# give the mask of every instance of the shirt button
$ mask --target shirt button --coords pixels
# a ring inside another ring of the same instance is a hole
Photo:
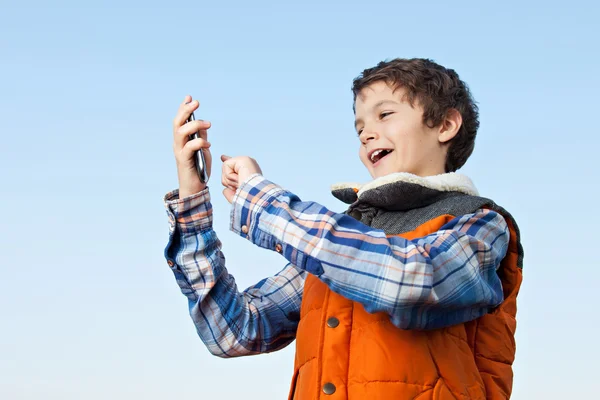
[[[174,264],[173,261],[169,260],[168,259],[167,264],[170,266],[168,267],[173,267]]]
[[[339,320],[335,317],[329,317],[327,321],[327,326],[331,328],[336,328],[339,324]]]
[[[248,232],[248,227],[245,225],[244,224],[241,228],[241,232],[245,234],[249,233]]]
[[[330,395],[334,394],[336,390],[336,386],[332,383],[328,383],[330,382],[323,384],[323,392],[328,395]]]
[[[280,244],[276,244],[275,248],[276,252],[281,253],[282,251],[282,245]]]

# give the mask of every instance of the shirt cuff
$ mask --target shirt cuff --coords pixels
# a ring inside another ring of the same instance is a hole
[[[253,174],[246,179],[238,188],[232,202],[232,207],[230,219],[231,224],[230,229],[235,233],[254,242],[252,238],[256,232],[260,215],[279,195],[287,193],[287,191],[258,174]]]
[[[183,233],[198,233],[212,228],[213,215],[208,187],[200,192],[179,200],[179,191],[175,190],[168,193],[164,196],[164,202],[170,225],[170,230],[174,231],[176,226]]]

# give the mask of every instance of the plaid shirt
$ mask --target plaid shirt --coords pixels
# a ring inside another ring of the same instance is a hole
[[[259,246],[281,253],[289,262],[280,272],[239,293],[232,275],[228,275],[220,242],[212,228],[212,209],[208,189],[180,201],[177,190],[167,194],[165,200],[170,222],[170,239],[165,251],[166,258],[184,295],[188,298],[190,314],[200,336],[212,354],[223,357],[239,356],[274,351],[284,347],[295,339],[306,273],[314,274],[335,292],[364,306],[368,312],[387,312],[393,324],[402,329],[433,329],[473,320],[483,315],[503,301],[502,285],[496,271],[507,251],[509,232],[504,218],[496,212],[485,209],[453,219],[438,231],[425,237],[409,240],[397,236],[387,237],[385,232],[367,226],[344,214],[335,213],[314,202],[303,202],[296,196],[258,175],[254,175],[241,185],[233,200],[230,229]]]

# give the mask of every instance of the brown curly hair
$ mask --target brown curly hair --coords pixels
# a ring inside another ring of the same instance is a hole
[[[428,59],[415,58],[411,59],[396,58],[390,61],[382,61],[374,67],[366,69],[353,81],[352,89],[355,102],[358,95],[363,89],[378,81],[383,81],[397,89],[401,87],[406,90],[406,99],[413,108],[416,100],[423,109],[423,123],[431,128],[441,125],[449,109],[456,109],[462,115],[462,124],[456,136],[450,141],[445,166],[446,172],[453,172],[462,167],[473,152],[477,132],[479,125],[479,114],[478,109],[467,85],[462,81],[454,70],[446,68]]]

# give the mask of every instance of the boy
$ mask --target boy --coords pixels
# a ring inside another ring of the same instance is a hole
[[[396,59],[363,71],[353,84],[356,133],[360,141],[360,158],[374,179],[366,185],[336,185],[332,194],[350,205],[344,214],[334,213],[313,202],[303,202],[290,192],[265,179],[256,161],[248,157],[222,157],[223,194],[232,205],[231,229],[259,246],[282,254],[289,262],[283,270],[240,293],[225,267],[218,239],[212,229],[212,212],[208,188],[198,180],[193,163],[193,152],[203,148],[210,163],[206,133],[211,123],[198,121],[186,124],[188,115],[199,106],[187,96],[174,121],[175,153],[178,167],[179,191],[170,192],[165,199],[171,222],[170,240],[164,253],[180,287],[189,300],[190,312],[199,334],[211,353],[224,358],[279,350],[297,338],[295,368],[289,399],[507,399],[511,394],[517,292],[521,283],[522,252],[517,225],[509,214],[490,200],[479,197],[470,179],[454,173],[471,155],[478,126],[478,111],[468,89],[455,72],[426,59]],[[202,138],[188,141],[188,135],[200,129]]]

